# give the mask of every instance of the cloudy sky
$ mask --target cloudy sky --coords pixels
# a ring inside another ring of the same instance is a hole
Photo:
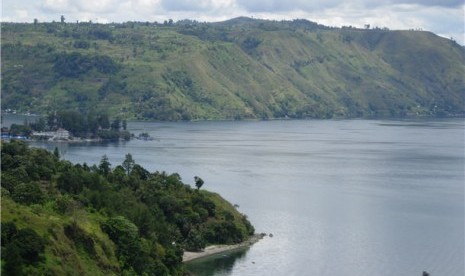
[[[265,19],[293,19],[302,18],[330,26],[351,26],[362,27],[366,24],[393,29],[420,29],[427,30],[448,38],[452,37],[464,46],[464,13],[465,5],[463,0],[310,0],[159,0],[2,0],[2,22],[32,22],[35,17],[41,22],[54,20],[59,22],[61,14],[65,16],[67,22],[84,21],[90,20],[101,23],[133,21],[152,21],[162,22],[168,19],[194,19],[200,21],[220,21],[240,16],[246,16]]]

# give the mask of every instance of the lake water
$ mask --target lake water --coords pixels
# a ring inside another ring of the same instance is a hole
[[[64,158],[80,163],[97,164],[105,153],[114,166],[121,164],[125,154],[131,153],[137,162],[151,171],[178,172],[186,183],[194,184],[194,176],[200,176],[206,182],[202,188],[217,192],[234,204],[239,204],[239,210],[247,215],[258,232],[272,233],[274,237],[266,237],[249,249],[193,263],[190,268],[199,275],[419,275],[426,270],[432,275],[464,276],[464,125],[463,118],[437,121],[318,120],[298,121],[262,121],[161,123],[131,122],[128,126],[133,133],[147,132],[156,139],[152,141],[133,140],[122,143],[81,145],[77,144],[34,144],[51,149],[58,146]]]

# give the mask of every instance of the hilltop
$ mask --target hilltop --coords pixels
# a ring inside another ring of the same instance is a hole
[[[185,120],[218,119],[320,118],[435,116],[461,116],[465,113],[464,89],[465,55],[464,48],[455,42],[424,31],[393,31],[385,29],[332,28],[305,20],[283,21],[258,20],[244,17],[216,23],[201,23],[189,20],[163,23],[131,22],[116,24],[70,23],[2,24],[2,109],[12,109],[22,112],[44,113],[64,109],[87,112],[91,109],[100,110],[126,119]]]

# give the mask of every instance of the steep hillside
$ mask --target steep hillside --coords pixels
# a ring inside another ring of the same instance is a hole
[[[200,189],[203,184],[201,178],[195,177],[195,188],[183,183],[177,174],[168,175],[164,172],[150,173],[136,163],[128,153],[122,165],[112,167],[105,155],[98,166],[89,167],[85,164],[75,164],[59,159],[58,153],[50,153],[43,149],[29,148],[25,142],[14,141],[1,143],[1,211],[1,275],[185,275],[182,260],[183,250],[198,251],[210,244],[234,244],[242,242],[254,233],[254,228],[244,215],[217,194]]]
[[[80,110],[99,109],[124,118],[171,120],[269,118],[392,117],[417,116],[450,116],[463,115],[465,110],[465,61],[464,48],[454,42],[427,32],[413,31],[366,30],[351,28],[331,28],[303,20],[277,22],[244,18],[238,18],[218,23],[200,23],[186,20],[172,24],[138,23],[110,24],[106,25],[86,23],[72,24],[51,23],[33,24],[2,24],[2,109],[13,109],[22,112],[43,113],[64,108]]]

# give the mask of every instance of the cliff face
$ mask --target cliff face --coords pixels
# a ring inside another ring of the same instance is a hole
[[[465,61],[464,48],[454,42],[427,32],[413,31],[392,31],[380,29],[365,30],[350,28],[330,28],[303,20],[277,22],[239,18],[219,23],[199,23],[185,20],[172,25],[133,23],[102,25],[85,23],[75,24],[46,23],[40,24],[2,24],[2,108],[43,113],[64,108],[81,110],[98,109],[128,118],[171,120],[196,119],[293,118],[440,116],[460,115],[464,113]]]

